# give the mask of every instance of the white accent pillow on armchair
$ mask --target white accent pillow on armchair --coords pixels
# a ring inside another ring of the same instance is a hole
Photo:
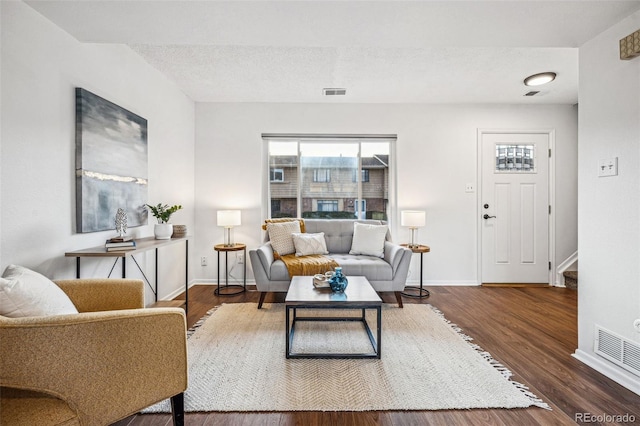
[[[9,265],[5,270],[0,281],[0,315],[16,318],[20,317],[77,314],[78,312],[75,306],[63,290],[58,287],[55,283],[38,273],[18,265]]]

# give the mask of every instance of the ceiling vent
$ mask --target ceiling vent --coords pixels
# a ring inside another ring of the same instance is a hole
[[[596,326],[595,347],[595,353],[629,371],[640,376],[640,346],[636,343],[621,337],[601,327]]]
[[[344,88],[324,88],[322,93],[326,96],[341,96],[346,95],[346,89]]]
[[[531,91],[527,93],[523,96],[534,96],[541,92],[539,91]]]

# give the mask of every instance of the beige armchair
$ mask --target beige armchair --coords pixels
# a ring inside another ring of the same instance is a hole
[[[184,424],[183,394],[187,386],[186,326],[184,311],[178,308],[139,309],[144,307],[143,282],[138,280],[112,279],[81,279],[55,282],[68,294],[80,313],[60,316],[16,318],[0,317],[0,415],[2,424],[49,425],[107,425],[132,415],[144,408],[167,398],[171,398],[174,424]]]

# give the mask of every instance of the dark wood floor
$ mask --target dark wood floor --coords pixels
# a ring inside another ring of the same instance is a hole
[[[560,425],[582,423],[574,421],[577,413],[589,413],[594,416],[631,414],[636,422],[626,424],[640,424],[640,396],[624,388],[571,357],[577,346],[577,293],[573,290],[558,288],[494,288],[472,287],[432,287],[430,299],[419,300],[404,298],[405,303],[429,303],[441,310],[449,320],[456,324],[479,345],[514,373],[513,379],[528,386],[531,391],[551,405],[552,411],[536,408],[509,410],[455,410],[406,412],[302,412],[264,413],[195,413],[186,415],[186,425],[449,425]],[[258,302],[258,293],[252,291],[236,296],[222,298],[214,296],[212,286],[193,286],[189,292],[189,311],[188,322],[190,326],[214,306],[225,303]],[[171,425],[170,415],[136,415],[117,423],[118,426]],[[267,302],[284,302],[284,294],[267,295]],[[394,294],[382,293],[383,301],[395,304]]]

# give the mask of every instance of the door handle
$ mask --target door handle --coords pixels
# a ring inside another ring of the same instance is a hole
[[[488,219],[492,218],[496,218],[496,216],[491,216],[487,214],[484,214],[483,217],[485,220]]]

